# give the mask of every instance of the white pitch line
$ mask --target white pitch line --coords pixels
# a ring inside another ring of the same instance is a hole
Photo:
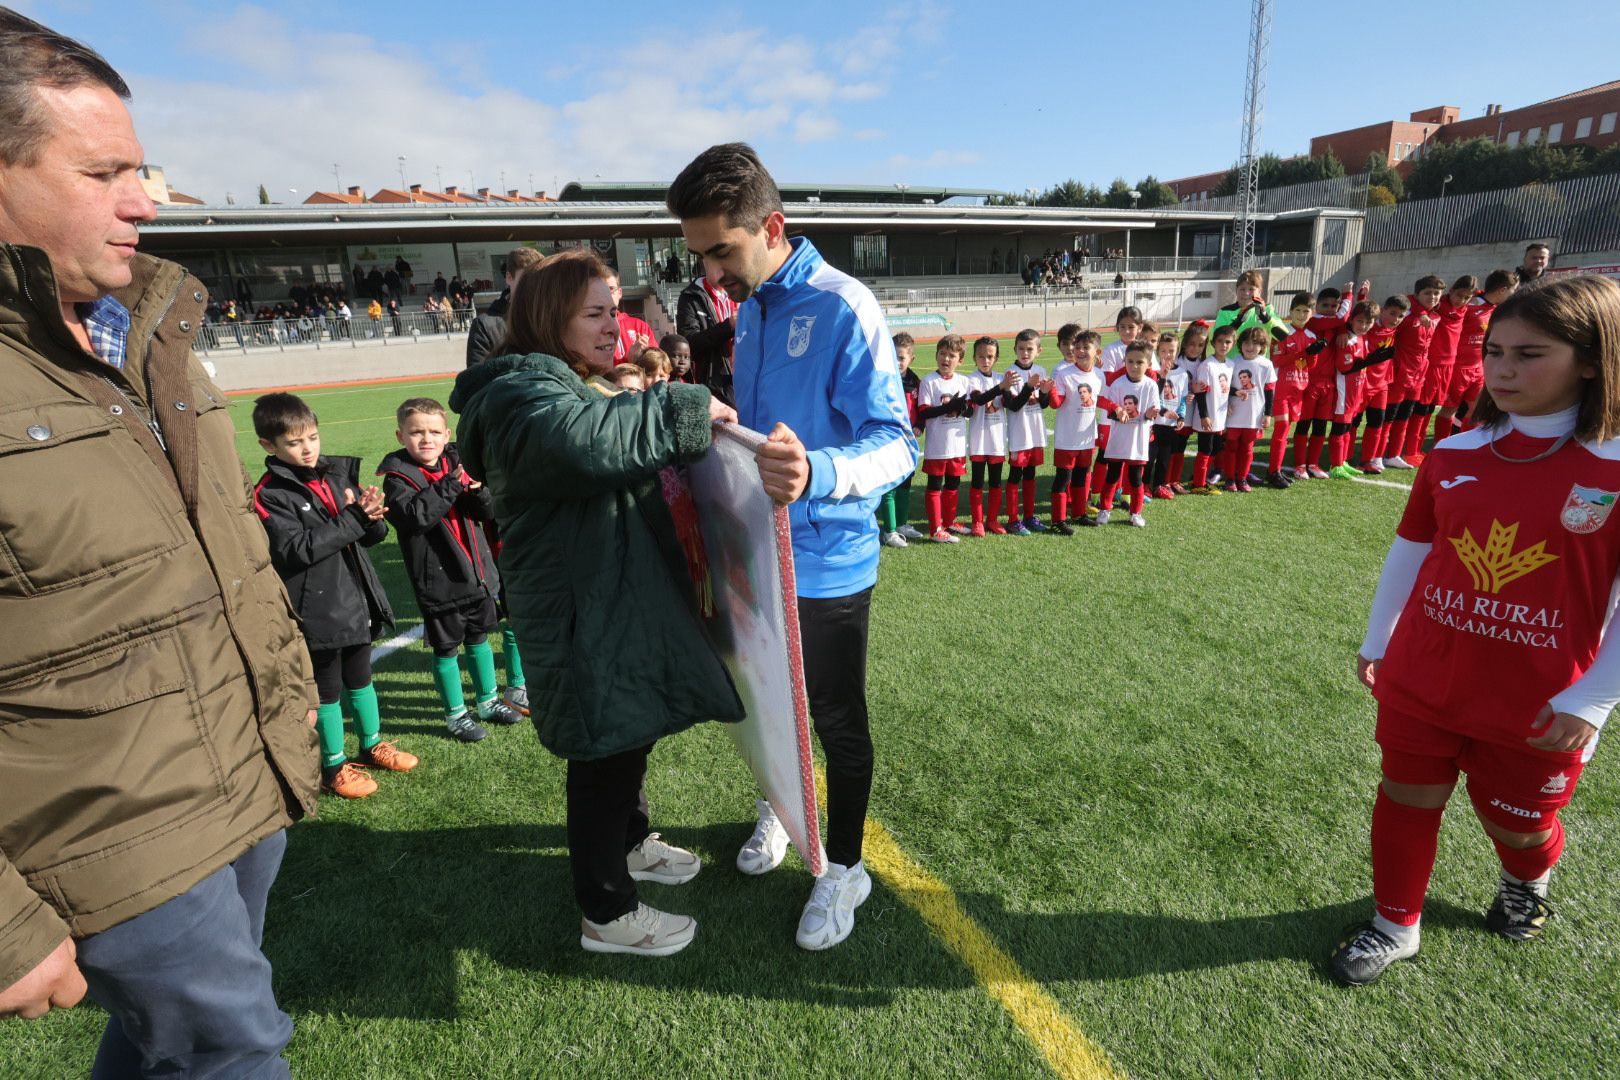
[[[1390,481],[1359,477],[1351,477],[1355,482],[1360,483],[1405,491],[1409,493],[1412,489],[1411,486]]]
[[[374,665],[396,652],[422,639],[424,632],[424,624],[419,624],[404,632],[376,645],[372,651],[370,662]]]

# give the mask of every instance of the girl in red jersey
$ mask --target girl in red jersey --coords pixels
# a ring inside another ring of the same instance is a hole
[[[1338,479],[1353,479],[1356,471],[1347,465],[1356,423],[1366,408],[1366,373],[1388,363],[1394,356],[1393,344],[1387,344],[1375,350],[1371,335],[1380,309],[1369,301],[1360,301],[1352,309],[1347,328],[1336,336],[1333,353],[1338,374],[1337,394],[1329,447],[1329,476]]]
[[[1464,312],[1456,360],[1450,384],[1436,419],[1435,430],[1437,439],[1454,433],[1457,419],[1467,417],[1483,386],[1482,348],[1492,313],[1517,288],[1517,275],[1513,271],[1498,269],[1488,274],[1481,295],[1474,297]]]
[[[1362,471],[1375,477],[1385,472],[1382,457],[1389,430],[1387,423],[1390,390],[1393,373],[1391,363],[1368,367],[1363,378],[1363,407],[1366,419],[1361,442],[1360,456]],[[1367,335],[1369,352],[1380,353],[1387,348],[1392,349],[1396,332],[1409,310],[1409,303],[1402,295],[1391,295],[1380,308],[1377,321]]]
[[[1442,812],[1460,773],[1467,775],[1467,794],[1502,863],[1496,899],[1484,918],[1488,930],[1515,941],[1538,938],[1550,914],[1546,884],[1565,844],[1558,813],[1569,801],[1610,711],[1620,699],[1620,634],[1606,634],[1620,561],[1620,520],[1609,521],[1620,500],[1620,285],[1595,276],[1578,276],[1508,298],[1495,312],[1484,347],[1485,392],[1478,403],[1477,428],[1442,441],[1423,462],[1382,574],[1357,664],[1358,675],[1378,700],[1377,736],[1384,773],[1372,816],[1374,919],[1353,929],[1330,958],[1330,973],[1343,984],[1362,985],[1419,949],[1419,918],[1435,858]]]

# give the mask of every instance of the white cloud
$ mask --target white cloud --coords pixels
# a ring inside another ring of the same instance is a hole
[[[975,164],[983,160],[983,155],[975,151],[938,149],[925,157],[920,158],[907,154],[896,154],[889,159],[889,164],[896,167],[922,169]]]
[[[405,182],[437,187],[439,166],[446,185],[501,187],[528,189],[529,174],[542,190],[573,178],[656,179],[672,177],[698,150],[717,141],[787,139],[803,143],[850,137],[838,112],[887,95],[890,75],[866,61],[850,65],[846,42],[823,46],[746,27],[698,38],[618,42],[624,56],[681,56],[683,62],[625,80],[588,77],[530,84],[544,99],[494,84],[473,49],[457,44],[428,55],[363,34],[341,33],[289,19],[270,9],[246,6],[190,25],[177,38],[180,52],[211,60],[229,55],[232,71],[211,82],[132,74],[133,111],[149,162],[164,166],[175,187],[218,203],[231,191],[240,203],[251,199],[262,181],[271,191],[331,189],[333,163],[339,164],[344,186],[399,187],[398,156],[406,157]],[[894,15],[873,24],[872,43],[893,33]],[[852,137],[866,141],[883,134],[865,127]],[[884,54],[876,43],[864,55]]]

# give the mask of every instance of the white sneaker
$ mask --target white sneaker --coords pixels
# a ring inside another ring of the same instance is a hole
[[[897,533],[909,541],[920,541],[928,539],[927,535],[908,523],[900,526]]]
[[[693,940],[697,926],[696,919],[665,913],[641,903],[635,910],[608,923],[598,924],[582,918],[580,944],[586,951],[651,956],[667,956],[681,951]]]
[[[1139,513],[1134,513],[1130,515],[1129,524],[1133,527],[1141,528],[1145,527],[1146,523],[1144,516]]]
[[[1375,458],[1368,462],[1365,468],[1370,470],[1381,471],[1385,468],[1385,458]]]
[[[870,896],[871,880],[861,862],[847,868],[828,862],[825,871],[817,880],[810,898],[803,911],[796,935],[796,942],[800,947],[814,951],[827,949],[843,941],[853,929],[855,910]]]
[[[746,875],[762,875],[777,867],[782,861],[789,845],[789,837],[767,800],[755,800],[758,819],[754,833],[739,850],[736,859],[737,868]]]
[[[885,547],[896,548],[908,548],[909,544],[905,537],[898,532],[883,532],[880,537],[880,544]]]
[[[1401,457],[1397,455],[1383,459],[1384,468],[1388,469],[1409,470],[1415,467],[1408,463]]]
[[[692,852],[669,844],[661,839],[661,834],[653,832],[627,855],[627,866],[632,879],[639,882],[653,882],[671,885],[684,884],[697,876],[702,866],[700,858]]]
[[[1098,526],[1107,525],[1111,519],[1111,513],[1109,509],[1101,509],[1096,516],[1095,521]]]
[[[1313,464],[1309,468],[1310,474],[1312,479],[1330,479],[1328,472]]]

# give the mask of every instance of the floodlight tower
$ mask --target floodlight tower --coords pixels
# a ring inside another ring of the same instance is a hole
[[[1266,53],[1271,19],[1270,0],[1252,0],[1242,143],[1239,162],[1238,215],[1233,237],[1233,262],[1236,270],[1248,269],[1255,260],[1255,221],[1257,213],[1258,179],[1258,143],[1265,87]]]

